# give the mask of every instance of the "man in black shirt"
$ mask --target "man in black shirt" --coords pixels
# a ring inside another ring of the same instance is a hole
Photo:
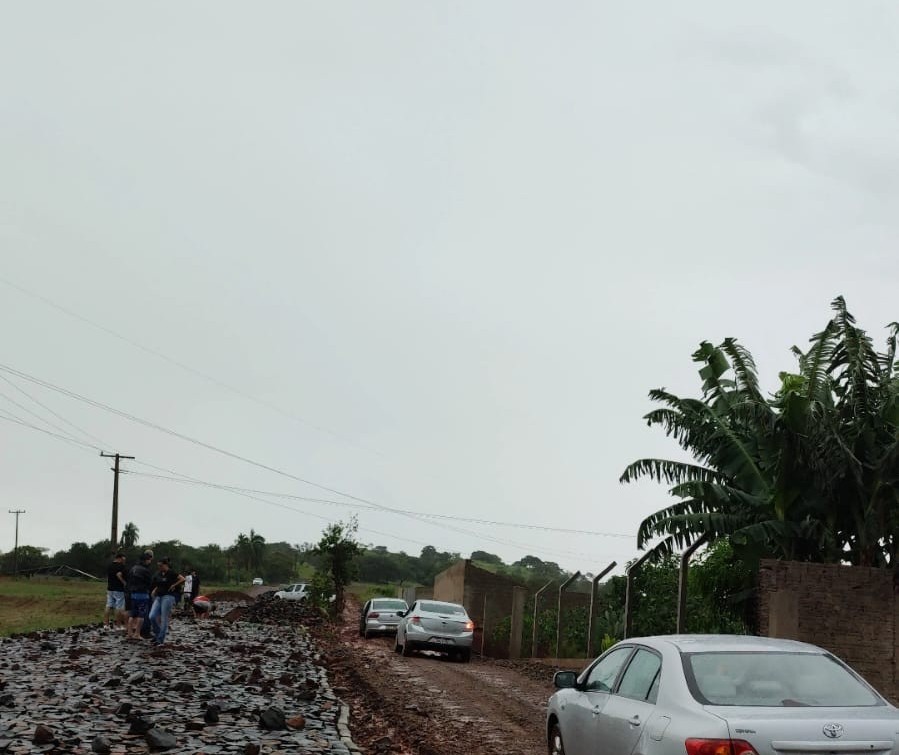
[[[151,594],[153,601],[149,616],[151,630],[154,635],[153,640],[154,644],[160,645],[164,644],[171,614],[181,595],[181,586],[186,578],[171,569],[169,558],[161,558],[159,562],[159,571],[154,575],[151,587]]]
[[[112,628],[117,624],[121,626],[124,625],[125,596],[124,592],[126,583],[125,572],[125,554],[119,551],[107,568],[107,596],[103,622],[105,627]],[[110,615],[114,611],[114,616]]]
[[[132,566],[128,574],[127,588],[131,598],[130,618],[128,624],[127,639],[140,640],[143,622],[147,618],[150,606],[150,594],[152,578],[150,567],[153,558],[151,552],[144,552],[141,557],[139,563]]]

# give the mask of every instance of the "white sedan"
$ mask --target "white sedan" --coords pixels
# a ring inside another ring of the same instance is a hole
[[[682,636],[638,638],[618,643],[580,673],[558,671],[554,681],[558,690],[549,700],[546,727],[550,755],[760,755],[821,755],[825,753],[898,755],[899,712],[849,667],[822,648],[794,641],[744,636]]]

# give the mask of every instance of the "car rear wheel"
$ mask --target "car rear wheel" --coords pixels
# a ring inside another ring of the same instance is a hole
[[[402,646],[402,655],[405,657],[410,657],[412,654],[412,647],[411,647],[407,637],[404,637],[404,642]]]
[[[459,651],[459,657],[462,663],[466,663],[470,662],[471,654],[471,650],[467,648]]]
[[[559,728],[558,724],[554,724],[551,730],[549,740],[549,745],[548,749],[549,755],[565,755],[564,746],[560,728]]]
[[[394,652],[398,654],[401,652],[401,647],[398,642],[398,635],[395,639]]]
[[[370,634],[368,630],[366,629],[367,630],[363,630],[362,634],[364,639],[367,640],[369,639],[371,635]]]

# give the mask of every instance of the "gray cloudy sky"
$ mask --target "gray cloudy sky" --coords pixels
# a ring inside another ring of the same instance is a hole
[[[275,407],[267,409],[0,283],[3,364],[219,447],[381,505],[431,513],[626,534],[667,499],[660,486],[619,486],[620,470],[638,456],[676,454],[674,444],[642,424],[652,386],[693,393],[699,387],[690,355],[700,340],[736,336],[755,353],[767,385],[792,364],[788,349],[825,324],[830,300],[840,292],[879,342],[896,311],[899,174],[899,9],[891,2],[622,3],[404,3],[129,4],[4,2],[0,9],[0,278]],[[54,548],[108,537],[112,474],[95,452],[1,421],[0,479],[4,508],[24,508],[22,542]],[[351,516],[352,508],[282,499],[299,513],[220,491],[135,476],[123,478],[120,522],[137,522],[145,541],[175,537],[192,544],[227,543],[252,527],[271,540],[313,541],[327,521]],[[634,540],[417,519],[360,509],[360,539],[416,554],[425,543],[453,551],[490,550],[511,561],[531,553],[587,572],[634,555]],[[338,497],[117,417],[18,378],[15,383],[66,419],[140,461],[216,483],[316,497]],[[0,392],[67,427],[2,380]],[[3,513],[0,549],[11,548],[13,517]],[[38,422],[0,396],[0,410]]]

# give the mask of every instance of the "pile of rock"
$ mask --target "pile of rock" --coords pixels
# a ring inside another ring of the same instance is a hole
[[[175,621],[170,634],[171,644],[159,648],[125,641],[123,634],[94,628],[58,633],[41,633],[0,644],[0,753],[64,753],[115,755],[163,751],[190,753],[252,755],[268,752],[345,753],[354,749],[337,721],[344,708],[329,686],[325,670],[317,662],[318,653],[307,633],[290,626],[268,623],[229,623],[213,619],[199,622]]]
[[[243,610],[241,618],[245,621],[258,624],[287,626],[294,625],[315,626],[321,624],[323,620],[322,613],[305,601],[297,601],[274,598],[273,595],[264,595]]]

